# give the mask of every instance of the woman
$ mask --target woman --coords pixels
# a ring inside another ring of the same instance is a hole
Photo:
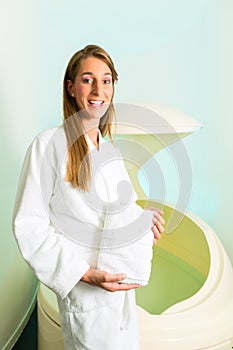
[[[111,142],[104,141],[103,136],[107,135],[111,138],[111,129],[114,110],[112,104],[114,92],[114,84],[118,79],[112,60],[103,49],[95,45],[89,45],[72,56],[65,73],[63,91],[64,122],[62,126],[44,131],[34,139],[27,152],[20,178],[14,212],[13,229],[20,250],[24,258],[32,268],[40,281],[54,291],[57,295],[64,341],[66,349],[104,349],[108,350],[139,349],[139,342],[135,311],[134,289],[140,285],[125,283],[125,270],[112,273],[97,269],[101,234],[106,218],[106,214],[109,202],[116,203],[116,191],[111,188],[117,184],[116,179],[129,184],[128,176],[122,161],[116,154],[117,163],[110,166],[110,173],[106,174],[103,164],[112,164],[108,153],[115,154],[115,149]],[[164,222],[161,211],[153,209],[155,221],[149,226],[154,236],[154,243],[161,237]],[[135,195],[132,189],[126,193],[135,199]]]

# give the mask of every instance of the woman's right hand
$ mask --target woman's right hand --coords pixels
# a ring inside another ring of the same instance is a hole
[[[141,286],[137,284],[133,284],[119,283],[119,281],[125,280],[126,276],[126,275],[122,273],[118,274],[111,274],[107,272],[90,267],[88,271],[87,271],[80,280],[94,286],[97,286],[111,292],[117,291],[121,291],[133,289],[140,287]]]

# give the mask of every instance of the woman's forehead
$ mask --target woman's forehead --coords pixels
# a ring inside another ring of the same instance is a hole
[[[98,58],[94,57],[88,57],[80,61],[80,63],[78,69],[78,74],[83,74],[85,73],[90,74],[101,73],[104,75],[110,74],[112,73],[111,70],[107,64],[102,60]]]

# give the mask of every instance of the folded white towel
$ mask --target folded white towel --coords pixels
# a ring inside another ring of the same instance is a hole
[[[153,252],[153,234],[151,230],[153,217],[152,211],[144,210],[133,201],[130,202],[125,204],[121,202],[116,203],[109,207],[108,213],[106,217],[104,229],[103,231],[97,268],[112,273],[125,273],[127,277],[121,283],[137,284],[145,286],[149,281],[151,270],[151,263]]]

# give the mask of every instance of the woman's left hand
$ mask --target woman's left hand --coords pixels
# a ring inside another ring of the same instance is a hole
[[[148,207],[147,210],[151,210],[153,213],[154,217],[153,221],[153,225],[151,228],[152,231],[154,235],[154,240],[153,244],[155,245],[160,238],[161,238],[161,234],[164,232],[164,228],[163,226],[165,223],[165,221],[163,217],[162,217],[164,213],[163,212],[163,211],[154,207]]]

